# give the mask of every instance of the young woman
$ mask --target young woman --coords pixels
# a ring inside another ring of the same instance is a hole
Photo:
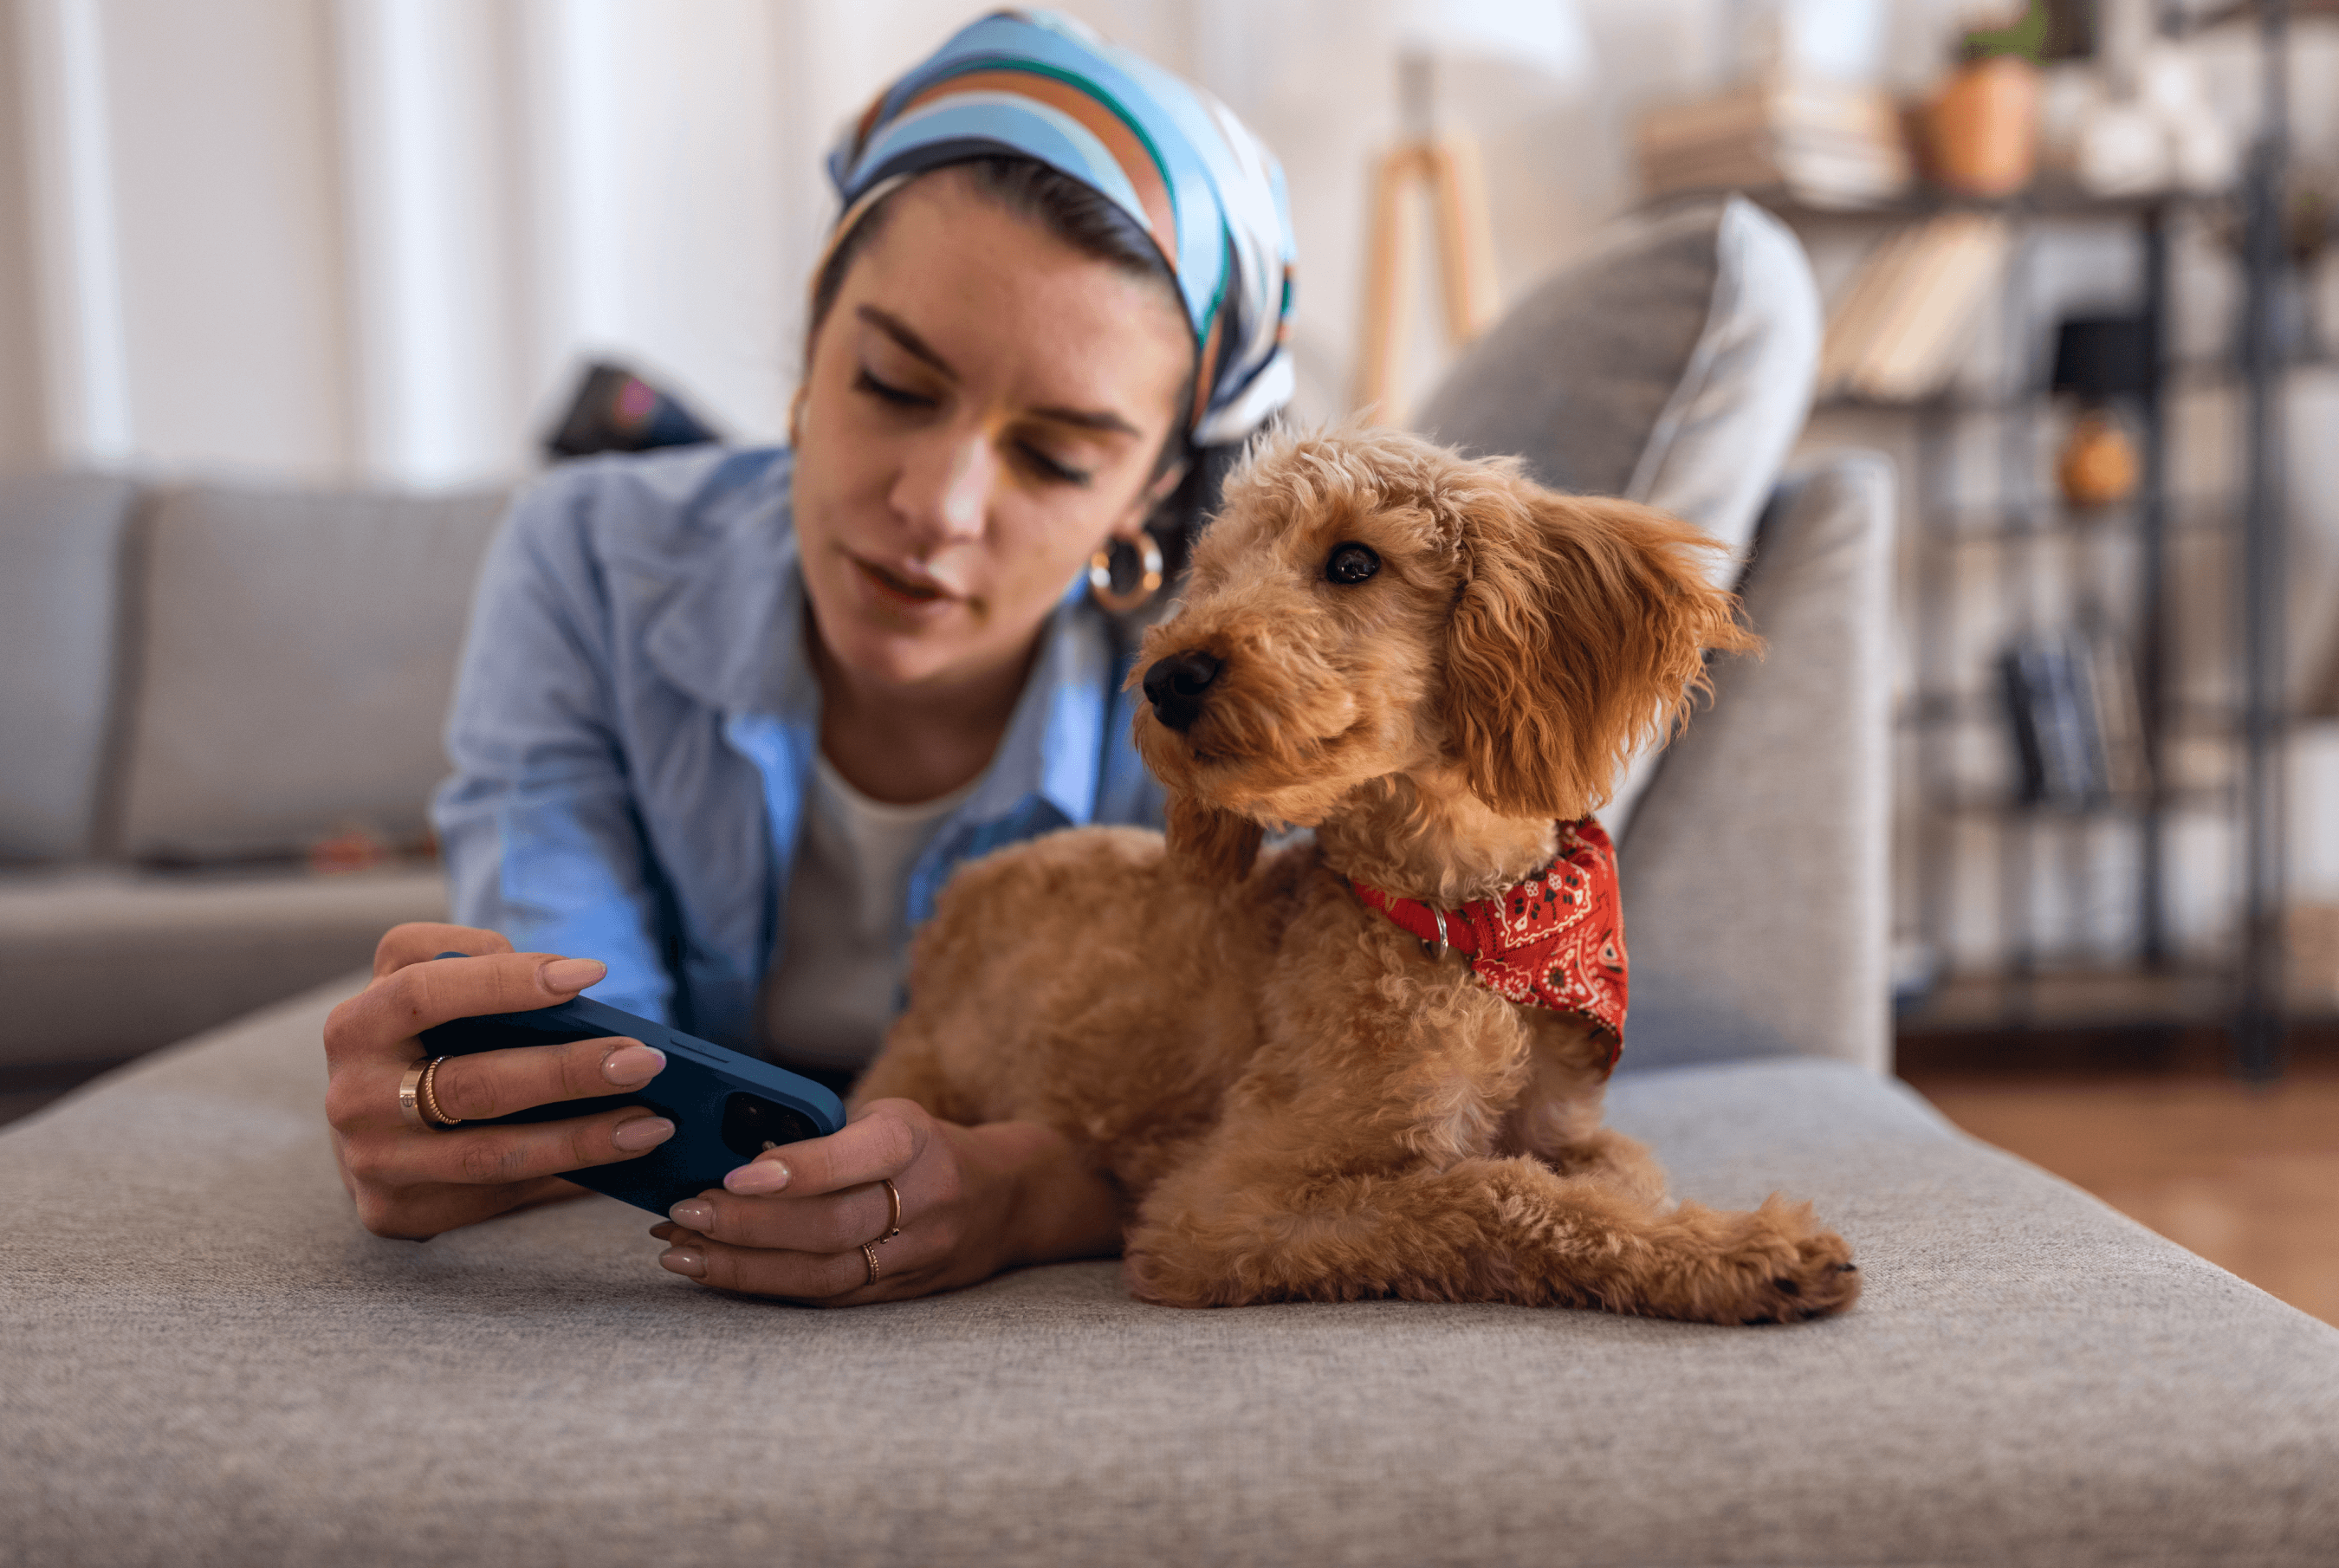
[[[420,1238],[577,1191],[554,1173],[637,1156],[673,1128],[641,1108],[523,1127],[453,1125],[647,1083],[663,1059],[643,1044],[612,1040],[450,1059],[434,1076],[437,1117],[399,1109],[419,1030],[442,1020],[595,997],[842,1083],[873,1055],[898,1003],[903,946],[954,865],[974,853],[1072,823],[1155,821],[1160,802],[1129,745],[1128,637],[1106,609],[1133,610],[1232,450],[1287,400],[1290,239],[1278,169],[1227,111],[1179,80],[1056,17],[1024,11],[978,21],[880,97],[829,161],[844,208],[817,278],[790,448],[604,460],[560,471],[518,503],[485,569],[449,730],[456,772],[435,803],[459,926],[400,926],[382,941],[374,981],[328,1025],[329,1112],[345,1183],[377,1234]],[[881,1101],[836,1135],[763,1157],[660,1226],[666,1268],[724,1288],[843,1304],[962,1286],[1015,1264],[1113,1253],[1120,1241],[1115,1195],[1036,1124],[947,1125],[906,1101]]]

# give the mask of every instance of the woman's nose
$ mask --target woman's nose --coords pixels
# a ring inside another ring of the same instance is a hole
[[[921,547],[933,547],[947,542],[981,536],[999,473],[999,462],[988,441],[978,435],[939,437],[923,444],[904,467],[895,486],[894,506],[911,526]]]

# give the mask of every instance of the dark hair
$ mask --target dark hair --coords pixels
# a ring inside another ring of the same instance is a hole
[[[1131,275],[1157,281],[1184,320],[1185,308],[1173,274],[1152,239],[1130,214],[1100,192],[1045,163],[1022,156],[989,154],[942,166],[964,171],[977,192],[1014,215],[1032,222],[1063,243]],[[1193,536],[1219,502],[1221,486],[1242,449],[1239,443],[1201,448],[1190,441],[1189,422],[1199,370],[1198,351],[1173,408],[1171,429],[1151,472],[1154,479],[1183,461],[1184,476],[1144,525],[1162,547],[1167,570],[1173,575],[1182,567]],[[896,191],[879,200],[829,253],[814,282],[806,335],[806,356],[855,258],[880,234]]]

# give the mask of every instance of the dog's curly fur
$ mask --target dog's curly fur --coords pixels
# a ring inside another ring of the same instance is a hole
[[[1713,547],[1693,528],[1639,507],[1544,491],[1507,461],[1473,461],[1399,433],[1349,432],[1276,439],[1229,485],[1225,510],[1199,545],[1179,613],[1149,633],[1133,683],[1158,659],[1201,649],[1221,663],[1188,728],[1140,714],[1137,744],[1170,792],[1168,838],[1121,828],[1068,831],[986,857],[957,875],[913,948],[910,1007],[856,1091],[856,1102],[902,1095],[962,1123],[1029,1119],[1057,1128],[1127,1196],[1126,1276],[1140,1297],[1186,1306],[1382,1296],[1580,1306],[1731,1324],[1813,1317],[1849,1307],[1858,1291],[1848,1247],[1801,1206],[1773,1198],[1749,1214],[1672,1203],[1646,1148],[1600,1126],[1609,1042],[1588,1020],[1513,1004],[1358,901],[1348,878],[1451,908],[1525,877],[1554,853],[1554,821],[1589,814],[1642,739],[1678,721],[1702,684],[1703,652],[1755,646],[1706,573]],[[1327,580],[1327,556],[1350,541],[1378,553],[1378,574],[1355,586]],[[1260,857],[1264,829],[1312,825],[1314,840]]]

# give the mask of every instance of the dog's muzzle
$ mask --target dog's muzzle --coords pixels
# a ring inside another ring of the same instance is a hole
[[[1221,660],[1200,649],[1189,649],[1160,658],[1147,670],[1141,687],[1159,721],[1172,730],[1184,733],[1199,715],[1208,690],[1222,669]]]

